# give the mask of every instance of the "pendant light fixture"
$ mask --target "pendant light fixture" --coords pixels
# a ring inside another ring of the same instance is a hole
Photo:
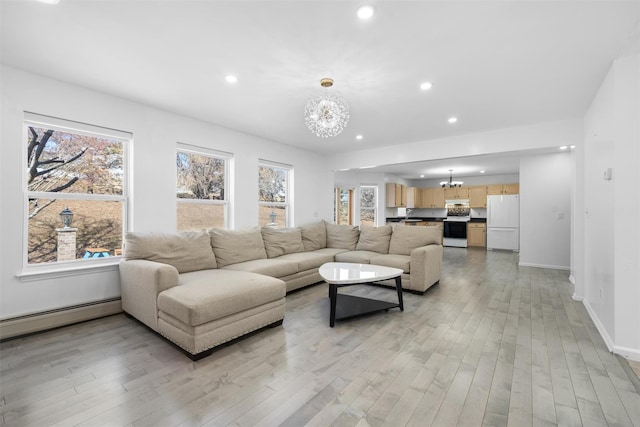
[[[450,176],[449,181],[443,181],[440,183],[441,187],[446,188],[444,187],[452,188],[457,187],[461,187],[463,183],[462,181],[453,181],[452,174],[453,170],[451,168],[450,171]]]
[[[333,84],[333,79],[329,78],[323,78],[320,83],[324,89],[322,93],[310,99],[306,104],[304,113],[306,126],[316,135],[323,138],[327,138],[335,136],[341,133],[348,123],[350,117],[349,112],[349,106],[343,98],[331,94],[328,90]]]

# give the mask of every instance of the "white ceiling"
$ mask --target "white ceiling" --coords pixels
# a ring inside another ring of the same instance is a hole
[[[5,64],[295,146],[325,154],[418,141],[527,124],[582,117],[613,61],[637,34],[640,6],[639,1],[371,1],[377,12],[369,22],[357,20],[356,9],[363,1],[116,1],[62,0],[55,7],[31,0],[1,1],[1,60]],[[335,79],[334,89],[350,103],[351,121],[342,135],[327,140],[316,137],[304,126],[303,113],[306,100],[320,90],[319,82],[324,76]],[[433,81],[433,88],[426,93],[418,89],[420,82]],[[224,82],[228,73],[239,77],[235,86]],[[446,122],[451,114],[460,118],[453,126]],[[355,141],[355,134],[365,135],[363,141]]]

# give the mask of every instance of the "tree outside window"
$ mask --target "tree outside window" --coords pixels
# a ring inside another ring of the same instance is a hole
[[[377,186],[360,186],[360,226],[376,226],[377,200]]]
[[[176,186],[177,208],[177,227],[178,231],[191,230],[200,230],[210,228],[227,228],[228,197],[227,193],[227,164],[230,156],[216,155],[210,153],[184,149],[178,149],[176,157],[177,182]]]
[[[352,225],[353,223],[352,207],[353,201],[353,195],[354,189],[335,187],[334,198],[334,220],[336,224],[343,224]]]
[[[278,227],[287,227],[289,224],[289,210],[290,206],[289,193],[291,167],[286,165],[277,165],[265,162],[261,162],[258,167],[258,197],[259,211],[258,224],[262,226],[274,224]]]
[[[27,226],[26,265],[32,265],[82,259],[105,258],[121,254],[127,208],[126,197],[126,145],[131,138],[131,134],[28,113],[25,118],[26,184],[25,191],[27,207]],[[64,228],[59,214],[66,208],[73,213],[72,227]],[[60,256],[64,250],[66,256]]]

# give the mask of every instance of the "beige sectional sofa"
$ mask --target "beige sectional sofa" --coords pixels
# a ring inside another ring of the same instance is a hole
[[[440,279],[443,249],[440,243],[440,232],[434,227],[396,227],[394,231],[390,226],[363,228],[320,222],[287,229],[258,228],[243,230],[212,229],[208,231],[173,233],[127,233],[120,269],[123,310],[180,347],[195,360],[210,353],[214,347],[264,327],[281,325],[284,317],[286,292],[323,281],[317,270],[322,264],[334,261],[379,264],[403,269],[402,284],[405,290],[423,293]]]

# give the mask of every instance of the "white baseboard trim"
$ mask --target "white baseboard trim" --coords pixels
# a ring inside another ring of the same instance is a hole
[[[616,345],[611,338],[604,327],[604,326],[589,304],[589,301],[583,300],[582,302],[586,308],[588,313],[592,320],[610,352],[617,354],[625,358],[640,362],[640,349],[634,348],[624,347],[620,345]]]
[[[580,296],[579,296],[574,293],[572,296],[572,299],[579,302],[583,302],[584,300],[584,298]],[[591,317],[591,314],[590,315]]]
[[[573,275],[571,274],[570,273],[568,280],[569,278],[570,283],[572,283],[575,287],[575,279]]]
[[[119,297],[104,301],[100,301],[54,310],[6,319],[0,321],[0,340],[3,340],[68,325],[98,318],[122,312],[121,301]]]
[[[632,361],[640,362],[640,350],[621,346],[615,346],[613,352],[627,359],[634,360]]]
[[[609,351],[615,353],[614,349],[616,347],[614,342],[611,338],[604,326],[587,300],[583,300],[582,302],[600,334],[604,341]]]
[[[529,267],[542,268],[560,270],[565,270],[570,271],[570,267],[566,266],[550,265],[539,264],[531,263],[521,262],[517,265],[524,267]]]

